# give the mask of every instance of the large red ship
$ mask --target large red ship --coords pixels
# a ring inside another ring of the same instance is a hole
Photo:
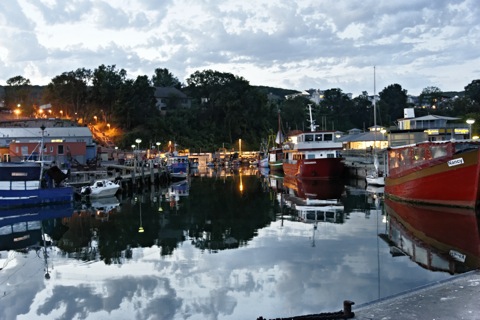
[[[344,165],[341,153],[343,147],[343,143],[337,140],[335,131],[317,131],[312,116],[311,108],[309,105],[311,129],[311,132],[303,132],[289,136],[289,141],[284,144],[284,152],[283,171],[286,176],[292,176],[304,179],[335,179],[344,175]]]
[[[391,147],[388,151],[388,159],[387,176],[385,180],[385,195],[393,199],[417,203],[440,205],[467,208],[477,208],[479,196],[480,156],[479,151],[480,143],[472,140],[452,140],[439,142],[426,142],[397,147]]]

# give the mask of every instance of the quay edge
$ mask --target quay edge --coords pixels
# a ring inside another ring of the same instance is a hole
[[[462,274],[453,276],[448,279],[433,283],[402,293],[366,304],[360,305],[353,310],[355,314],[354,319],[364,320],[381,319],[397,320],[414,319],[453,319],[476,320],[480,319],[480,304],[478,303],[480,296],[480,269]]]

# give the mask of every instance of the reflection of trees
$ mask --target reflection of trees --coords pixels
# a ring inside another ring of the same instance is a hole
[[[236,180],[201,180],[202,186],[193,182],[188,204],[190,205],[188,212],[189,216],[194,223],[190,224],[188,234],[197,247],[204,249],[215,250],[238,247],[244,245],[256,235],[256,231],[271,222],[271,203],[267,195],[263,191],[261,181],[255,176],[243,177],[244,191],[240,192]],[[217,196],[211,196],[213,192]]]
[[[75,258],[85,260],[103,259],[106,264],[118,264],[132,257],[132,250],[137,247],[146,247],[159,246],[159,255],[170,255],[188,237],[199,249],[218,250],[242,246],[254,237],[258,229],[264,227],[272,221],[272,204],[267,193],[265,193],[259,178],[255,176],[243,176],[244,190],[240,192],[238,186],[238,176],[231,176],[226,179],[204,178],[193,178],[189,196],[181,197],[179,205],[171,207],[162,196],[163,202],[151,201],[152,197],[140,194],[121,203],[121,210],[110,215],[108,221],[96,220],[94,216],[77,212],[65,222],[70,228],[58,242],[58,247]],[[142,214],[141,220],[145,232],[139,233],[140,217],[140,205]]]

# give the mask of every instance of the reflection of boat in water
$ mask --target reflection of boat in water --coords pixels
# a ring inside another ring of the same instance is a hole
[[[337,223],[344,223],[344,207],[340,202],[344,189],[344,184],[328,180],[305,180],[289,176],[285,176],[283,180],[283,185],[285,193],[283,196],[283,200],[286,205],[295,211],[300,221],[308,223],[326,222]]]
[[[303,206],[295,205],[299,219],[304,222],[309,223],[325,222],[338,223],[344,223],[344,205],[335,205],[313,206]]]
[[[298,178],[289,176],[285,176],[283,180],[284,189],[288,190],[286,195],[286,199],[302,205],[331,204],[337,203],[342,196],[345,188],[344,183],[330,180],[312,180]]]
[[[8,250],[25,248],[41,241],[41,232],[42,220],[54,219],[57,218],[70,217],[73,212],[73,203],[65,203],[55,205],[21,208],[0,211],[0,250]]]
[[[179,202],[181,197],[185,197],[189,195],[189,180],[183,180],[170,184],[168,188],[168,192],[165,194],[166,200],[170,202],[171,207],[175,206]]]
[[[465,272],[480,267],[480,245],[479,226],[475,210],[468,209],[440,207],[442,206],[425,206],[409,204],[386,199],[385,204],[386,210],[390,217],[388,234],[380,235],[390,243],[392,255],[405,254],[418,264],[427,269],[437,271],[445,271],[453,274]]]

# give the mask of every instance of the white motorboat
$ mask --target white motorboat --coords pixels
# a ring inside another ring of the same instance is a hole
[[[92,185],[82,187],[80,193],[83,196],[88,196],[92,198],[96,198],[111,197],[115,195],[120,188],[120,185],[111,181],[107,180],[95,180]]]

